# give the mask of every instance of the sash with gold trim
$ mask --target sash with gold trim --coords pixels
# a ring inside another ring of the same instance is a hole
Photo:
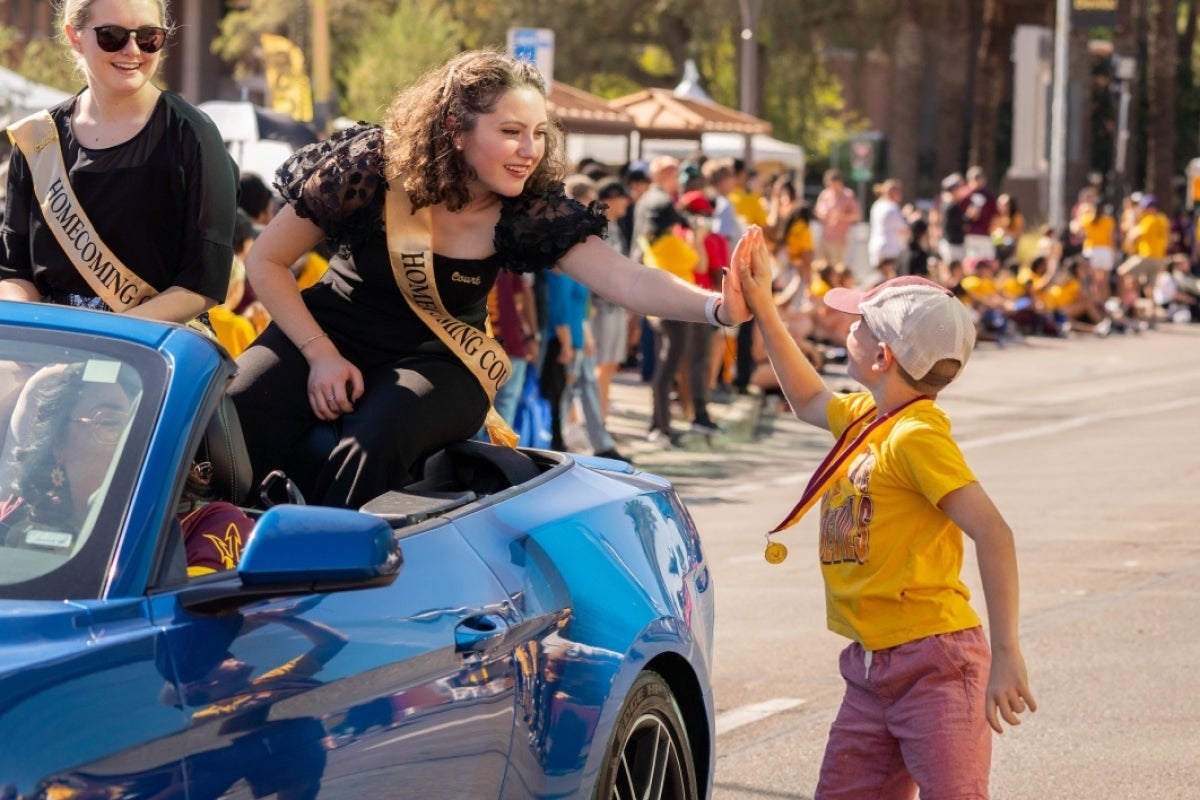
[[[408,194],[394,185],[386,194],[385,207],[388,250],[393,276],[402,294],[412,310],[463,363],[479,381],[491,404],[498,390],[511,374],[511,363],[501,344],[484,332],[456,318],[446,310],[438,292],[433,267],[432,238],[432,212],[428,206],[414,211]],[[513,447],[518,444],[518,436],[491,405],[484,423],[492,443]]]
[[[26,117],[8,128],[9,140],[21,150],[29,164],[34,188],[44,219],[64,252],[94,292],[114,311],[123,312],[140,305],[158,294],[157,290],[145,282],[131,270],[104,244],[73,191],[58,142],[57,127],[48,111],[43,110]]]

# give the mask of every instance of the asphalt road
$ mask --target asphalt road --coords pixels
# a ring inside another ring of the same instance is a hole
[[[1127,798],[1200,798],[1200,694],[1191,675],[1200,659],[1200,501],[1200,325],[1167,325],[1140,335],[1033,340],[1003,349],[983,343],[963,375],[941,398],[972,467],[1017,534],[1022,590],[1022,644],[1039,710],[995,740],[992,788],[996,800]],[[786,416],[765,413],[755,440],[726,436],[676,452],[636,449],[637,465],[673,478],[702,530],[718,597],[714,688],[718,714],[717,798],[810,798],[828,731],[842,693],[835,659],[845,641],[825,630],[821,578],[808,548],[816,533],[811,519],[785,533],[792,557],[772,568],[762,560],[763,533],[789,510],[830,443],[829,437]],[[619,409],[613,428],[627,430],[626,450],[644,419],[638,401],[646,387],[625,385],[614,395]],[[985,608],[969,541],[966,576],[981,614]],[[848,385],[847,379],[834,373],[831,386]]]

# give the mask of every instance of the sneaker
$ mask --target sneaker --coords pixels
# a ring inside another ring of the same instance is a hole
[[[721,432],[719,427],[714,424],[711,420],[702,421],[698,420],[692,423],[690,429],[692,433],[708,436],[718,434]]]
[[[610,448],[593,454],[597,457],[620,461],[627,463],[632,463],[631,459],[623,455],[617,450],[614,448]]]
[[[1112,322],[1110,318],[1104,318],[1098,323],[1096,325],[1094,329],[1095,334],[1099,337],[1105,337],[1112,331]]]
[[[665,431],[656,428],[649,431],[645,439],[650,443],[658,446],[665,450],[677,449],[677,446],[673,438]]]

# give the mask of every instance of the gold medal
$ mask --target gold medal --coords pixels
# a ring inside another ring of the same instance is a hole
[[[769,564],[776,565],[781,563],[787,558],[787,548],[782,543],[776,542],[769,542],[766,547],[764,555],[765,559]]]

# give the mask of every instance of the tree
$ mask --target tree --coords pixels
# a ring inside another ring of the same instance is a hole
[[[918,191],[919,162],[921,149],[920,124],[921,116],[918,112],[924,88],[924,67],[922,34],[923,4],[917,0],[900,0],[893,49],[894,79],[894,109],[889,154],[890,176],[900,180],[909,196]]]
[[[398,88],[406,86],[427,70],[441,63],[462,49],[463,31],[439,0],[399,0],[391,13],[376,12],[361,39],[352,60],[340,62],[336,74],[339,84],[345,87],[341,113],[355,119],[374,121],[380,119]]]
[[[0,64],[37,83],[69,92],[77,91],[81,87],[83,80],[71,55],[56,38],[38,38],[27,42],[23,40],[15,29],[0,26]]]
[[[1146,127],[1146,188],[1158,197],[1164,211],[1169,211],[1175,207],[1173,180],[1175,173],[1174,157],[1176,80],[1176,28],[1178,17],[1177,0],[1150,0],[1147,33],[1147,117],[1154,122]]]

